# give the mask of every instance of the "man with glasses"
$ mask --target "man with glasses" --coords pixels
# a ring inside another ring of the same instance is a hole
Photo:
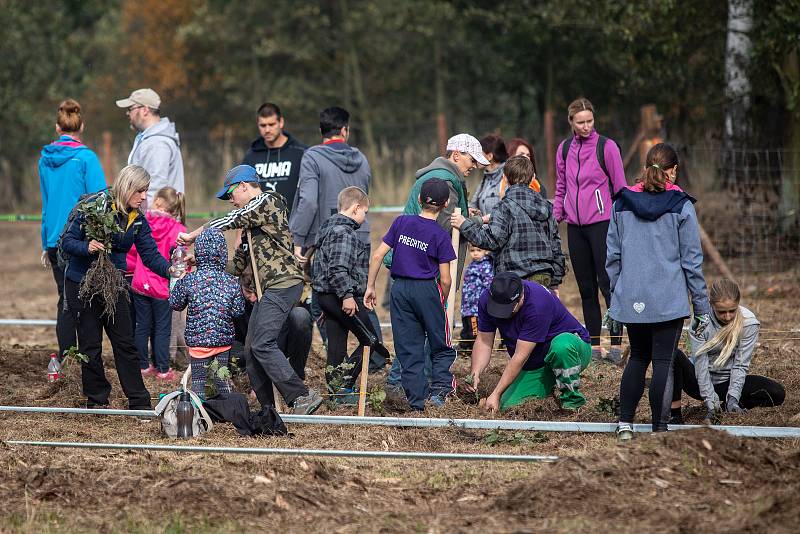
[[[448,234],[452,232],[450,217],[456,207],[460,207],[463,214],[468,214],[467,202],[468,198],[465,179],[478,165],[485,166],[489,163],[484,154],[480,142],[474,137],[463,132],[450,138],[447,143],[445,156],[435,158],[429,165],[415,172],[416,181],[409,194],[404,210],[404,214],[419,214],[421,210],[419,199],[422,184],[432,178],[439,178],[447,183],[449,190],[449,202],[437,217],[437,222]],[[400,384],[401,370],[399,360],[395,358],[387,380],[386,392],[395,401],[405,394]],[[454,288],[459,285],[466,256],[468,242],[463,239],[459,246],[457,268],[456,273],[451,273],[454,277]],[[391,252],[383,260],[388,268],[391,264]],[[428,358],[426,365],[425,374],[430,377],[430,362]]]
[[[151,203],[156,192],[163,187],[170,186],[181,193],[185,192],[183,163],[180,148],[180,140],[174,124],[166,117],[160,117],[161,98],[153,89],[145,88],[134,90],[128,98],[115,101],[118,107],[126,109],[131,128],[137,132],[128,160],[128,164],[139,165],[146,169],[152,178],[147,193],[147,204]]]

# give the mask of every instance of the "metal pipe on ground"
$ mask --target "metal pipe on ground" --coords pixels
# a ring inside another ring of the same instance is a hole
[[[293,424],[380,426],[429,428],[457,427],[467,429],[560,432],[605,433],[615,433],[617,423],[549,421],[528,421],[493,419],[463,419],[341,416],[305,415],[281,414],[284,423]],[[100,409],[45,407],[0,406],[0,412],[115,415],[155,418],[155,413],[150,410]],[[759,426],[717,425],[710,428],[725,431],[733,435],[743,437],[800,439],[800,427],[777,427]],[[700,428],[709,428],[704,425],[671,425],[670,430],[684,430]],[[651,424],[635,424],[634,431],[638,433],[651,433]]]
[[[523,462],[543,462],[550,463],[560,459],[556,456],[483,454],[467,453],[443,453],[404,451],[371,451],[269,448],[212,447],[150,444],[99,443],[30,441],[10,440],[3,442],[9,446],[30,446],[59,448],[137,450],[169,452],[210,453],[266,455],[335,457],[409,459],[432,460],[488,461]]]

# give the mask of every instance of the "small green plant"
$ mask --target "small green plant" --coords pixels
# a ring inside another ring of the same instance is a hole
[[[207,375],[205,387],[207,396],[212,396],[217,394],[216,388],[215,379],[225,380],[229,380],[232,375],[228,366],[221,366],[218,360],[215,357],[210,363],[206,365]]]
[[[112,239],[115,234],[123,231],[116,219],[117,212],[112,206],[112,193],[110,188],[107,193],[100,194],[95,198],[81,202],[76,209],[84,216],[83,228],[88,239],[97,241],[103,244],[104,250],[96,251],[97,257],[86,273],[79,287],[79,297],[86,302],[91,301],[94,297],[98,297],[103,306],[103,315],[113,318],[115,313],[117,300],[120,296],[125,299],[129,298],[122,272],[115,267],[109,256],[112,249]]]
[[[326,366],[325,370],[328,390],[331,395],[326,402],[327,407],[332,410],[336,408],[336,399],[335,395],[352,379],[351,371],[356,365],[345,361],[335,367],[330,365]]]
[[[607,414],[613,417],[617,417],[619,413],[620,404],[618,395],[611,398],[600,397],[597,405],[596,410],[601,413]]]
[[[71,362],[75,362],[78,364],[85,363],[89,363],[89,357],[86,355],[80,352],[76,346],[72,346],[67,349],[63,351],[61,363],[62,369],[64,373]]]
[[[377,386],[368,392],[368,400],[371,408],[381,415],[384,415],[385,411],[384,404],[387,395],[384,389],[381,386]]]
[[[475,401],[477,404],[480,400],[480,395],[478,391],[474,386],[475,378],[474,380],[474,375],[471,373],[465,377],[464,382],[470,386],[474,388],[474,395]]]
[[[543,432],[536,432],[531,435],[524,432],[516,432],[512,434],[503,432],[498,429],[493,429],[483,437],[483,443],[490,446],[494,446],[500,444],[506,444],[518,446],[521,445],[530,445],[533,443],[543,443],[550,440]]]

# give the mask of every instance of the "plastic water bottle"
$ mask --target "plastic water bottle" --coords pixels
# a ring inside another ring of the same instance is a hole
[[[56,353],[51,353],[50,360],[48,367],[48,382],[54,382],[62,377],[62,368]]]
[[[179,397],[179,398],[176,410],[177,426],[177,438],[191,438],[193,435],[194,408],[192,404],[190,395],[184,391]]]
[[[178,245],[173,251],[171,257],[171,264],[173,268],[173,272],[170,278],[169,288],[172,290],[177,280],[183,276],[187,269],[187,263],[188,249],[182,245]]]

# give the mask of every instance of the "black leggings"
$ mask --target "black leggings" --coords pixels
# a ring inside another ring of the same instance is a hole
[[[750,409],[756,407],[770,407],[782,405],[785,398],[785,388],[779,383],[769,378],[758,375],[748,374],[745,379],[739,403],[742,408]],[[677,349],[674,360],[674,390],[672,398],[673,402],[679,401],[681,397],[681,391],[685,391],[689,396],[697,400],[703,400],[700,394],[694,366],[685,353]],[[720,401],[725,402],[729,386],[729,381],[713,385]]]
[[[598,290],[602,293],[607,309],[610,305],[611,296],[609,278],[605,267],[607,252],[606,240],[609,224],[608,220],[585,226],[567,224],[568,234],[568,248],[571,262],[581,298],[584,321],[591,337],[591,344],[595,346],[600,345],[601,325],[601,310],[598,294]],[[611,339],[612,346],[617,346],[621,344],[621,336],[616,336]]]
[[[367,333],[360,328],[355,318],[347,315],[341,310],[342,300],[333,293],[316,293],[317,301],[324,314],[325,324],[328,338],[327,357],[326,367],[333,367],[334,371],[326,371],[326,379],[328,383],[343,375],[351,377],[343,381],[342,386],[348,388],[353,387],[358,376],[360,375],[363,349],[371,345],[371,341]],[[370,333],[375,335],[374,328],[364,305],[362,297],[356,295],[357,316]],[[357,337],[360,345],[347,357],[347,339],[350,331]],[[345,361],[353,367],[343,374],[337,367]]]
[[[644,391],[646,371],[652,360],[653,370],[649,391],[653,431],[666,431],[670,415],[671,402],[673,395],[673,377],[672,366],[673,358],[682,330],[683,318],[665,322],[645,324],[627,324],[630,347],[630,355],[628,363],[624,371],[620,387],[620,422],[633,423],[636,409]]]

